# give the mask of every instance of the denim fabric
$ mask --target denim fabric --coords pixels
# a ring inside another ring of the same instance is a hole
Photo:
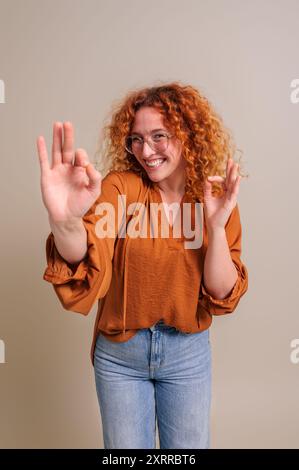
[[[165,325],[161,320],[152,327],[138,330],[136,334],[126,342],[118,343],[108,340],[100,332],[97,338],[94,354],[94,370],[97,395],[101,414],[104,445],[104,449],[156,449],[156,424],[157,424],[160,449],[200,449],[209,448],[210,444],[211,365],[211,350],[208,330],[193,334],[183,333],[172,327]]]

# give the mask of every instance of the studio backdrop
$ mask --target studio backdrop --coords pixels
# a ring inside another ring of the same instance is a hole
[[[53,122],[71,121],[75,131],[75,148],[85,148],[92,162],[100,157],[96,152],[102,127],[108,122],[112,107],[131,89],[175,81],[194,86],[207,97],[232,133],[238,148],[242,151],[244,168],[249,177],[242,181],[238,198],[242,228],[242,259],[250,274],[248,291],[232,314],[214,317],[210,328],[213,368],[211,422],[211,448],[299,448],[299,391],[298,248],[298,173],[299,72],[298,55],[299,33],[299,4],[297,0],[255,0],[248,2],[233,0],[161,0],[126,0],[0,0],[0,146],[1,168],[1,296],[0,329],[0,448],[103,448],[100,416],[89,354],[96,312],[96,304],[87,316],[64,310],[51,285],[42,279],[46,265],[45,244],[50,228],[40,189],[40,171],[36,147],[37,136],[44,135],[50,156]]]

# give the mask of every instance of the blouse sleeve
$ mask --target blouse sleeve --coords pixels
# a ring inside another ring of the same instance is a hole
[[[114,251],[115,240],[117,235],[118,205],[118,195],[125,194],[123,186],[123,180],[118,173],[113,171],[104,177],[101,184],[101,194],[83,217],[83,221],[87,234],[87,246],[88,250],[86,256],[79,263],[73,264],[68,263],[60,254],[57,249],[54,242],[54,236],[52,232],[48,235],[46,242],[46,252],[47,266],[43,275],[43,279],[51,283],[63,307],[67,310],[69,310],[87,315],[90,311],[95,301],[100,298],[105,296],[109,288],[112,276],[112,262]],[[109,227],[109,236],[105,237],[99,237],[96,228],[96,223],[99,219],[98,212],[100,203],[109,203],[113,205],[115,217],[114,220],[107,218]]]
[[[226,235],[231,255],[232,260],[237,270],[238,277],[231,291],[227,297],[223,299],[217,299],[211,296],[206,290],[202,279],[200,290],[199,301],[212,315],[220,315],[233,312],[236,308],[242,296],[244,295],[248,288],[248,272],[246,267],[241,260],[241,245],[242,231],[238,204],[234,207],[225,227]]]

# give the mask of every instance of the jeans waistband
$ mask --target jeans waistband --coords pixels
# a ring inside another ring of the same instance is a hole
[[[149,328],[153,331],[155,329],[172,329],[176,330],[176,328],[172,326],[170,326],[166,324],[165,324],[163,319],[161,319],[157,322],[151,327]]]

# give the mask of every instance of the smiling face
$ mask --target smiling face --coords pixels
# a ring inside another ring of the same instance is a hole
[[[147,173],[148,177],[154,182],[159,183],[161,182],[164,190],[175,192],[182,188],[185,178],[185,170],[186,162],[182,155],[182,147],[181,142],[174,136],[168,139],[168,146],[166,150],[158,153],[150,147],[148,143],[144,142],[139,152],[134,151],[134,156]],[[136,113],[133,126],[131,131],[131,135],[135,135],[142,138],[152,136],[160,133],[155,130],[163,131],[172,134],[168,128],[163,124],[163,115],[156,109],[152,107],[141,107]],[[162,159],[164,161],[156,166],[149,167],[146,162],[158,159]]]

